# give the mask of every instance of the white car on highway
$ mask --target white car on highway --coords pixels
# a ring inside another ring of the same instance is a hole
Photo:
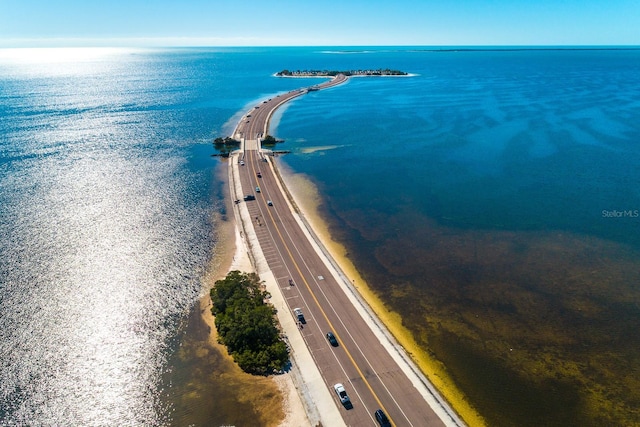
[[[334,389],[336,393],[339,397],[342,404],[346,407],[352,407],[352,405],[349,397],[348,396],[344,387],[342,383],[337,383],[334,385]]]

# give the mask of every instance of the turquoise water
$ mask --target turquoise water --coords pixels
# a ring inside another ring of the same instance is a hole
[[[494,425],[531,424],[594,424],[600,408],[586,390],[612,389],[609,400],[620,403],[611,416],[639,422],[633,392],[614,390],[616,384],[640,390],[626,373],[637,369],[640,243],[638,144],[640,133],[640,50],[435,50],[420,48],[227,48],[154,50],[0,50],[0,418],[1,425],[170,425],[176,414],[166,391],[175,381],[172,364],[190,311],[203,293],[204,270],[217,249],[216,226],[226,214],[216,173],[224,164],[210,157],[212,138],[228,135],[243,112],[260,99],[318,82],[314,79],[279,79],[272,76],[277,70],[391,68],[415,74],[400,78],[353,78],[345,85],[297,99],[283,111],[273,133],[287,141],[279,147],[293,151],[282,160],[317,184],[325,201],[322,211],[366,278],[423,342],[450,368],[455,381]],[[227,402],[219,423],[235,423]],[[552,372],[553,377],[532,374],[534,366]],[[509,343],[509,356],[499,352]]]

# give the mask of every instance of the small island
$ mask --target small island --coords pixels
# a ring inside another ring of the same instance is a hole
[[[365,70],[350,70],[346,71],[326,70],[301,70],[291,71],[286,69],[276,73],[276,76],[285,77],[334,77],[340,74],[347,76],[405,76],[409,74],[403,71],[387,69]]]
[[[214,139],[213,143],[214,147],[218,150],[219,154],[214,154],[217,156],[228,157],[230,152],[236,149],[240,146],[241,142],[235,139],[228,137],[223,138],[219,137]]]
[[[281,371],[289,361],[289,351],[286,344],[282,338],[280,328],[276,316],[276,310],[268,301],[270,297],[263,287],[259,277],[254,273],[245,273],[236,270],[229,272],[224,279],[217,280],[214,287],[209,291],[212,304],[211,312],[215,317],[215,325],[218,332],[218,339],[220,343],[225,345],[233,358],[243,371],[257,375],[267,375]]]
[[[285,141],[282,139],[278,139],[274,137],[271,135],[267,135],[261,140],[261,144],[264,146],[274,146],[278,143],[282,143]]]

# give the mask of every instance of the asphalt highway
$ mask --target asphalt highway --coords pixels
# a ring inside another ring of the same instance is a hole
[[[367,426],[378,425],[374,417],[375,410],[383,409],[395,426],[430,426],[455,425],[460,423],[455,416],[442,420],[414,384],[381,341],[347,295],[344,284],[340,284],[317,250],[317,246],[297,221],[281,182],[255,140],[267,133],[271,113],[286,101],[306,93],[307,89],[300,89],[266,100],[251,110],[238,124],[235,135],[246,139],[243,150],[238,158],[241,184],[243,194],[255,196],[255,200],[241,200],[249,211],[261,250],[285,298],[289,311],[301,307],[307,324],[300,325],[302,335],[347,426]],[[352,403],[352,407],[343,406],[333,389],[335,383],[343,383]],[[339,76],[316,87],[320,89],[343,83],[347,77]],[[338,340],[338,346],[332,346],[326,338],[327,332],[332,332]]]

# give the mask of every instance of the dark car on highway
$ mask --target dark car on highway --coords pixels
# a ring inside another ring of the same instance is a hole
[[[386,415],[382,409],[379,409],[375,411],[375,417],[381,427],[392,427],[391,423]]]
[[[337,340],[333,333],[331,332],[327,332],[326,337],[329,342],[333,347],[337,347],[339,345]]]

